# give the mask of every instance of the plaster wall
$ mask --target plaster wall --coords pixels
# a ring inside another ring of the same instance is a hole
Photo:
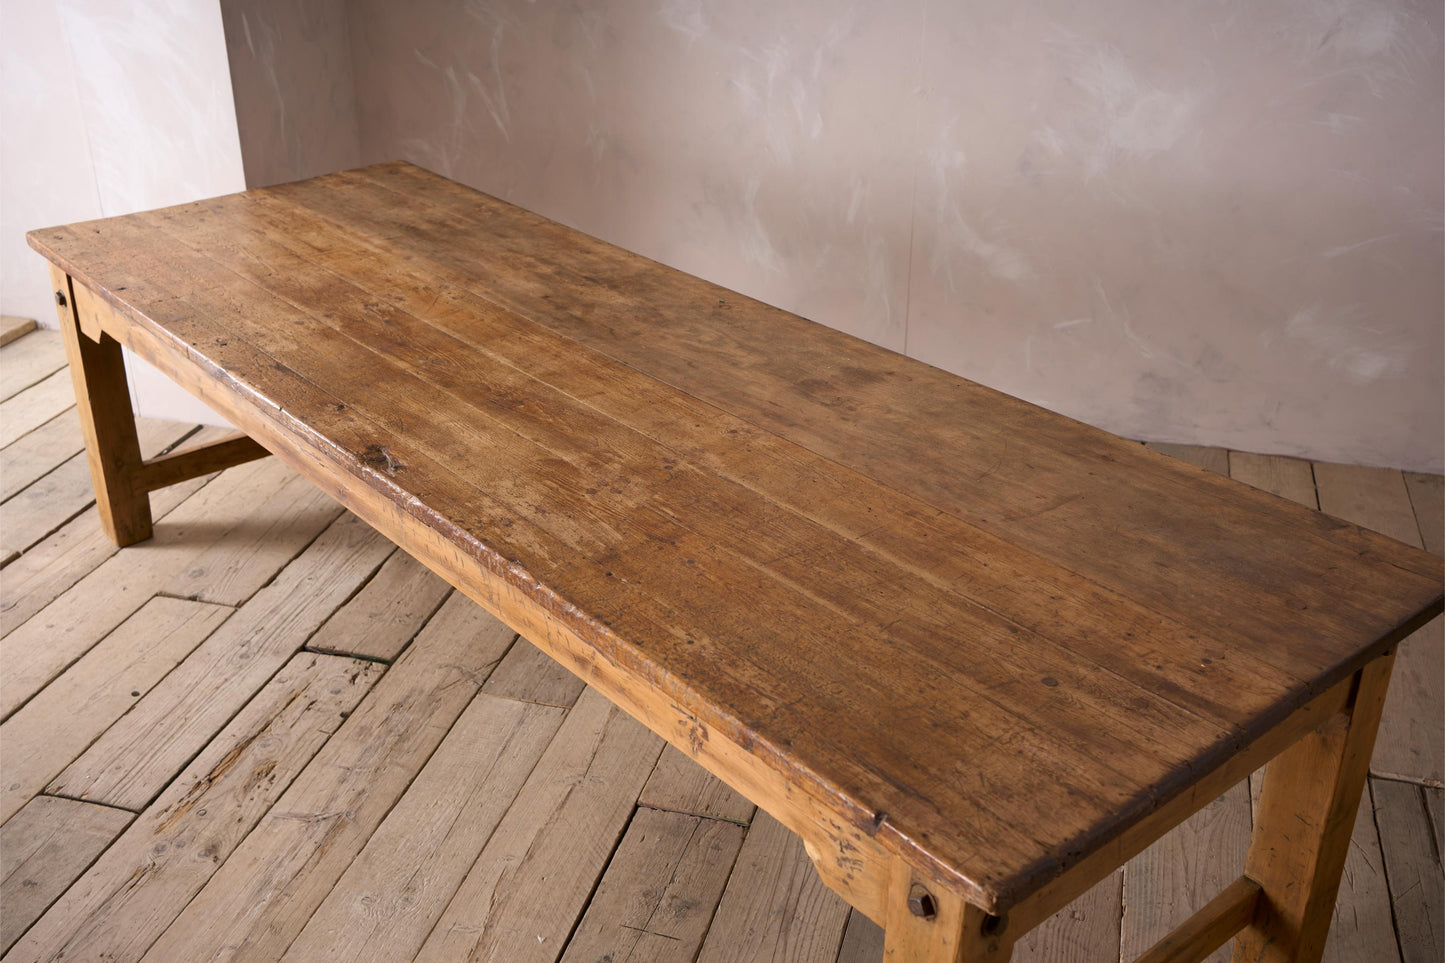
[[[1442,388],[1442,12],[1439,3],[1403,0],[1201,0],[1164,4],[1135,0],[938,3],[797,2],[473,2],[356,0],[348,8],[361,161],[405,158],[604,238],[838,328],[1128,436],[1440,471],[1445,434]]]
[[[57,324],[45,261],[26,246],[24,232],[35,228],[159,207],[244,189],[244,182],[219,5],[215,0],[133,0],[123,4],[100,0],[0,0],[0,292],[3,313],[34,318],[48,327]],[[147,365],[128,356],[131,389],[140,413],[175,420],[217,422],[221,419]]]

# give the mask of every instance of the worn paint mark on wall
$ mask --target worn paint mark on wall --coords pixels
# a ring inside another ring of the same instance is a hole
[[[1366,308],[1360,304],[1338,305],[1330,307],[1317,304],[1296,309],[1284,323],[1284,332],[1289,338],[1316,353],[1332,368],[1356,383],[1367,384],[1381,379],[1403,377],[1408,369],[1408,348],[1386,330],[1370,323]]]

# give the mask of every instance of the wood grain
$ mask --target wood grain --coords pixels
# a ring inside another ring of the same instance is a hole
[[[1381,841],[1400,940],[1401,957],[1404,963],[1433,963],[1445,956],[1445,872],[1442,868],[1440,850],[1434,837],[1422,787],[1383,778],[1370,781],[1381,832]]]
[[[8,950],[34,921],[73,883],[129,823],[133,815],[121,810],[57,797],[37,796],[0,827],[0,954]]]
[[[474,698],[392,811],[379,826],[287,950],[284,959],[300,963],[327,961],[412,960],[562,723],[565,710],[498,699],[482,694]]]
[[[330,740],[143,958],[153,963],[210,958],[219,951],[238,959],[274,960],[283,955],[475,695],[511,634],[461,597],[454,597],[382,678],[370,696],[336,728]],[[379,672],[377,663],[363,663]]]
[[[482,690],[491,695],[564,707],[573,706],[585,687],[579,678],[526,640],[518,638],[486,683]]]
[[[415,960],[419,963],[441,963],[461,959],[499,963],[557,960],[628,823],[637,794],[662,749],[660,740],[590,689],[579,699],[503,821],[482,850]]]
[[[1251,809],[1248,783],[1240,782],[1125,865],[1123,873],[1123,908],[1120,959],[1137,959],[1236,880],[1245,861],[1251,834]],[[1213,963],[1228,963],[1231,951],[1226,946],[1203,956]]]
[[[145,461],[139,468],[137,484],[147,492],[173,485],[189,479],[211,474],[270,454],[244,434],[232,433],[224,437],[203,444],[191,445],[152,460]]]
[[[145,807],[245,703],[248,698],[299,650],[307,637],[381,563],[392,547],[357,519],[344,515],[269,584],[241,607],[188,658],[147,694],[118,722],[54,779],[46,791],[135,810]]]
[[[95,495],[86,458],[81,454],[72,457],[0,505],[0,540],[5,545],[24,552],[94,503]],[[152,456],[171,447],[195,430],[194,426],[150,419],[138,419],[136,429],[141,452]]]
[[[761,958],[782,959],[804,963],[831,963],[837,956],[849,914],[848,905],[826,888],[816,876],[800,841],[770,816],[760,812],[751,825],[701,951],[697,963],[746,963]]]
[[[4,745],[5,773],[0,792],[0,823],[11,817],[195,649],[213,630],[232,614],[231,608],[167,598],[153,598],[71,667],[0,725],[0,744]],[[55,726],[58,717],[66,720],[65,726]]]
[[[884,930],[861,912],[855,910],[850,912],[836,963],[879,963],[883,959],[884,947]]]
[[[36,329],[38,323],[33,319],[11,316],[2,316],[0,320],[0,346],[5,346],[28,334]]]
[[[646,807],[720,819],[747,825],[752,820],[756,807],[746,798],[709,773],[676,748],[668,745],[663,751],[654,770],[638,798],[638,805]]]
[[[1311,463],[1302,459],[1230,451],[1229,456],[1229,475],[1236,480],[1287,499],[1308,508],[1319,508]]]
[[[335,612],[307,643],[309,649],[392,662],[417,632],[444,602],[450,590],[448,586],[405,552],[399,550],[393,553],[356,596]]]
[[[74,396],[69,374],[62,369],[0,403],[0,447],[9,446],[22,437],[74,406]]]
[[[1248,925],[1254,916],[1261,896],[1261,886],[1249,877],[1240,877],[1138,958],[1138,963],[1197,963],[1210,957],[1217,947],[1223,949],[1233,935]]]
[[[1358,676],[1347,712],[1338,714],[1268,764],[1244,874],[1261,885],[1266,896],[1258,902],[1254,921],[1236,939],[1234,959],[1251,963],[1317,963],[1326,942],[1340,880],[1368,771],[1370,754],[1377,732],[1394,656],[1388,653],[1366,667]]]
[[[50,276],[57,303],[57,314],[66,350],[70,381],[74,390],[75,406],[86,445],[86,453],[102,528],[117,545],[125,546],[151,537],[152,517],[146,492],[138,478],[141,456],[121,345],[110,336],[89,327],[92,314],[78,303],[90,293],[76,288],[62,271],[51,265]]]
[[[375,664],[316,654],[302,654],[275,676],[167,790],[41,918],[6,956],[12,963],[79,958],[137,961],[190,901],[324,743],[340,717],[352,709],[381,672]]]
[[[136,558],[109,558],[0,640],[0,664],[7,666],[0,678],[0,717],[10,713],[140,607],[148,597],[174,584],[178,574],[197,569],[203,559],[224,557],[227,550],[253,558],[255,539],[276,539],[274,530],[255,531],[243,523],[249,511],[242,504],[228,503],[229,497],[261,494],[283,497],[292,508],[282,520],[294,526],[281,543],[295,546],[300,537],[308,540],[337,513],[328,505],[320,516],[321,504],[304,484],[284,470],[265,479],[239,473],[172,516],[172,524],[158,534],[147,552]],[[16,620],[37,604],[27,572],[10,572],[26,564],[26,558],[8,567],[3,591],[15,593],[16,604],[4,614]],[[243,579],[250,589],[273,577],[275,569],[247,571]],[[232,598],[240,593],[210,593]],[[74,605],[77,598],[85,598],[89,604]]]
[[[262,538],[298,551],[297,538],[309,539],[337,514],[328,503],[319,522],[306,510],[324,502],[314,495],[308,500],[305,485],[280,466],[271,466],[273,473],[257,477],[247,470],[229,473],[219,485],[175,516],[166,517],[207,485],[205,479],[195,479],[152,495],[153,518],[167,517],[167,523],[146,547],[153,550],[124,565],[112,561],[100,576],[95,575],[118,551],[116,544],[101,534],[96,511],[88,510],[34,548],[8,569],[0,584],[0,637],[6,636],[88,577],[86,591],[101,613],[84,612],[89,619],[105,614],[105,599],[151,594],[162,586],[147,579],[168,577],[171,567],[186,563],[186,546],[228,542],[238,548],[248,538]],[[299,509],[286,519],[286,528],[238,529],[238,505],[261,506],[289,481],[296,490],[286,493],[284,504]],[[247,573],[247,589],[255,591],[255,577],[269,578],[275,570]],[[216,429],[203,429],[197,439]],[[58,622],[45,631],[58,631]]]
[[[1201,468],[1226,476],[1230,474],[1229,464],[1230,452],[1220,448],[1159,442],[1149,442],[1146,447]]]
[[[7,343],[0,347],[0,401],[10,398],[19,392],[39,382],[65,366],[65,354],[60,335],[57,331],[38,331],[13,343]]]
[[[1401,644],[1372,768],[1374,774],[1445,786],[1445,729],[1438,721],[1445,716],[1445,622],[1437,618]],[[1396,470],[1319,463],[1315,469],[1322,510],[1416,546],[1422,546],[1420,529],[1403,473]]]
[[[737,824],[646,808],[636,811],[561,959],[565,963],[593,963],[602,959],[618,963],[694,963],[730,875],[746,830]]]
[[[1160,810],[1186,815],[1196,787],[1315,695],[1340,682],[1440,607],[1440,561],[678,273],[402,164],[31,235],[31,243],[105,303],[99,322],[525,635],[811,835],[832,844],[857,833],[862,877],[878,882],[877,850],[900,854],[932,879],[992,910],[1006,907],[1120,841],[1131,825]]]
[[[1013,952],[1013,963],[1096,963],[1101,960],[1120,959],[1122,909],[1123,869],[1118,869],[1033,929],[1019,933]]]
[[[65,459],[83,452],[84,444],[77,416],[72,410],[67,410],[0,450],[6,469],[0,480],[0,500],[8,499],[55,468]]]

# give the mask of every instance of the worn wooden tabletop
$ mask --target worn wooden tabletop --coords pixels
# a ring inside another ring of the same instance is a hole
[[[895,852],[931,869],[988,912],[1002,912],[1193,784],[1290,713],[1441,610],[1441,562],[1431,555],[1172,460],[1136,445],[632,254],[400,162],[153,212],[31,233],[32,245],[207,377],[216,393],[269,419],[295,450],[310,449],[509,586],[514,600],[544,611],[655,691]]]

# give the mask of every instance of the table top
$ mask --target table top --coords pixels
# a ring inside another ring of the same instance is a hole
[[[156,211],[32,232],[31,246],[239,395],[438,531],[651,685],[890,847],[948,865],[983,907],[1001,912],[1101,846],[1441,610],[1442,563],[1427,553],[1298,506],[651,261],[401,162]]]

